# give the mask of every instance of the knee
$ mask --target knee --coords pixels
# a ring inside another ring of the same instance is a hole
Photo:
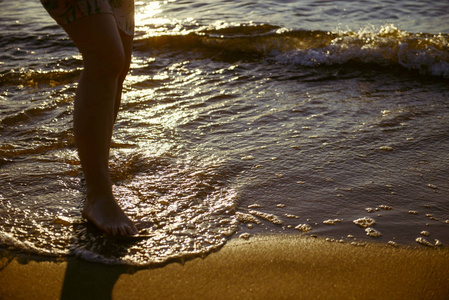
[[[97,79],[117,79],[121,74],[126,65],[126,58],[123,49],[109,49],[104,53],[83,53],[84,68],[85,72],[97,77]]]

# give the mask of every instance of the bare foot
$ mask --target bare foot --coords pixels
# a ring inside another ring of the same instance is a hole
[[[119,206],[112,195],[108,196],[103,195],[95,196],[91,195],[87,197],[83,211],[82,216],[92,222],[101,230],[108,234],[128,236],[129,235],[134,235],[138,233],[138,231],[134,224],[125,214]]]

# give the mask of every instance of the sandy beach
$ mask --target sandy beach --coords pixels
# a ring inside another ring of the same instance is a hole
[[[248,240],[234,239],[227,243],[222,249],[203,258],[196,258],[183,263],[173,262],[160,267],[138,269],[124,266],[111,266],[88,262],[75,258],[59,262],[33,259],[4,253],[1,260],[0,283],[0,299],[11,299],[307,299],[350,299],[354,298],[375,299],[449,299],[449,250],[445,248],[416,248],[392,247],[381,244],[368,244],[364,246],[357,246],[306,237],[273,235],[252,237]]]
[[[111,140],[109,166],[113,194],[120,206],[140,231],[137,237],[116,238],[105,235],[83,217],[87,190],[92,191],[81,166],[73,129],[74,114],[101,121],[101,110],[91,118],[74,112],[75,104],[96,94],[83,92],[85,64],[78,48],[39,2],[52,6],[55,1],[0,1],[1,18],[0,93],[0,300],[21,299],[359,299],[449,299],[449,84],[449,1],[377,0],[354,6],[354,1],[288,0],[232,1],[135,1],[135,32],[133,45],[125,43],[127,55],[132,49],[132,62],[122,90],[122,100]],[[112,80],[100,92],[106,102],[117,101],[117,87]],[[85,124],[86,136],[97,132],[101,124]],[[91,76],[101,82],[111,74]],[[127,14],[127,29],[131,29],[131,14]],[[116,31],[111,45],[119,46]],[[93,81],[86,86],[98,87]]]

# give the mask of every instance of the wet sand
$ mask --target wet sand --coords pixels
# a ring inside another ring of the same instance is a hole
[[[142,269],[120,266],[109,266],[73,258],[65,261],[39,261],[9,254],[3,254],[0,266],[0,299],[191,299],[346,299],[362,297],[366,299],[449,299],[449,251],[448,247],[430,248],[415,248],[393,247],[382,244],[371,244],[359,246],[296,236],[274,236],[252,237],[248,240],[233,239],[220,250],[203,258],[196,258],[183,263],[170,263],[164,266]]]

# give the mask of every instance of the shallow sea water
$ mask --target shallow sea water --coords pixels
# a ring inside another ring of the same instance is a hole
[[[123,104],[116,124],[111,152],[111,172],[118,201],[141,230],[142,237],[121,239],[105,237],[81,218],[84,184],[71,129],[74,96],[83,61],[74,46],[37,1],[0,2],[1,48],[0,59],[0,248],[57,256],[75,255],[91,260],[115,264],[147,265],[205,255],[220,248],[229,238],[264,233],[306,234],[351,243],[375,242],[417,246],[425,240],[432,246],[449,243],[449,203],[448,199],[449,139],[449,28],[447,22],[449,4],[445,1],[366,1],[362,8],[349,1],[204,1],[136,1],[136,34],[131,71],[125,83]],[[373,231],[353,223],[361,218],[374,219]]]

